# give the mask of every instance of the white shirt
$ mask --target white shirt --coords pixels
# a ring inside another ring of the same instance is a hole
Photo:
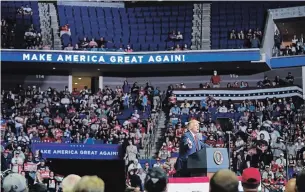
[[[140,164],[141,163],[137,163],[137,164],[136,166],[133,162],[132,164],[130,164],[128,168],[128,173],[130,170],[137,169],[141,169],[142,168]]]
[[[219,112],[222,113],[227,113],[228,111],[227,107],[223,106],[219,107]]]
[[[12,172],[17,173],[18,173],[19,169],[19,166],[22,166],[24,161],[21,157],[16,158],[15,156],[14,159],[13,157],[11,161],[12,165]]]

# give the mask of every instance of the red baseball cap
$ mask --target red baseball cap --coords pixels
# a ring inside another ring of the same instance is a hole
[[[259,185],[261,180],[261,175],[258,169],[256,168],[255,168],[249,167],[251,168],[247,168],[243,171],[242,176],[242,180],[241,180],[243,184],[252,185]]]

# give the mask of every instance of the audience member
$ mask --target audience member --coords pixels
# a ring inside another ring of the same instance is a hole
[[[210,181],[210,192],[238,192],[239,190],[238,191],[239,182],[235,173],[229,170],[223,169],[218,171],[212,176],[212,177]]]
[[[5,192],[27,192],[29,190],[28,187],[25,177],[20,174],[16,173],[12,173],[10,174],[4,178],[3,182],[2,187],[4,191]]]
[[[242,174],[242,181],[241,181],[243,188],[244,192],[258,192],[258,188],[260,184],[261,178],[261,176],[259,170],[257,168],[253,168],[251,167],[246,169],[245,169]]]
[[[145,191],[150,192],[165,192],[167,187],[168,179],[166,174],[162,168],[158,167],[154,167],[148,171],[147,176],[146,176],[144,185]]]
[[[77,175],[73,174],[67,176],[62,180],[61,187],[63,192],[73,192],[73,189],[77,183],[81,180],[81,177]]]
[[[103,180],[96,176],[83,176],[75,186],[74,185],[73,192],[93,192],[91,191],[98,192],[104,192],[105,188],[105,184]]]

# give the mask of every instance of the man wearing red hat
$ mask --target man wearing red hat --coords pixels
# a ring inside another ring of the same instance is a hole
[[[260,185],[261,179],[261,175],[258,169],[250,167],[250,168],[245,169],[242,174],[242,184],[244,192],[258,192],[258,189]]]

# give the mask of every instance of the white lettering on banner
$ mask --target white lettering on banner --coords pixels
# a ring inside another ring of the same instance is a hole
[[[60,62],[81,62],[96,63],[105,62],[105,60],[103,56],[91,55],[61,55],[61,54],[57,57],[57,61]]]
[[[164,55],[166,56],[161,57],[163,56],[150,56],[148,62],[151,63],[156,63],[171,62],[185,62],[185,55]]]
[[[108,156],[117,156],[118,154],[118,152],[108,151],[100,151],[99,155]]]
[[[110,58],[110,62],[113,63],[142,63],[143,59],[143,56],[111,56]]]
[[[53,154],[58,154],[65,155],[66,154],[71,155],[69,154],[73,155],[77,155],[78,153],[78,151],[76,150],[55,150],[54,149]]]
[[[39,151],[43,154],[51,154],[51,150],[41,150]]]
[[[33,55],[29,54],[23,54],[23,60],[32,61],[52,61],[52,54],[31,54]]]
[[[121,64],[127,63],[128,64],[139,63],[143,63],[143,59],[145,55],[141,55],[131,56],[127,55],[119,56],[108,56],[106,62],[104,56],[94,55],[68,54],[59,54],[56,58],[52,59],[53,58],[53,54],[23,54],[23,58],[21,58],[25,61],[46,61],[50,62],[54,61],[61,62],[72,62],[93,63],[103,63],[108,62],[112,63]],[[148,60],[144,62],[153,63],[158,63],[179,62],[185,62],[185,55],[180,55],[182,54],[176,55],[148,55],[146,56]]]
[[[97,155],[97,151],[85,151],[81,150],[80,153],[80,154],[87,155]]]

